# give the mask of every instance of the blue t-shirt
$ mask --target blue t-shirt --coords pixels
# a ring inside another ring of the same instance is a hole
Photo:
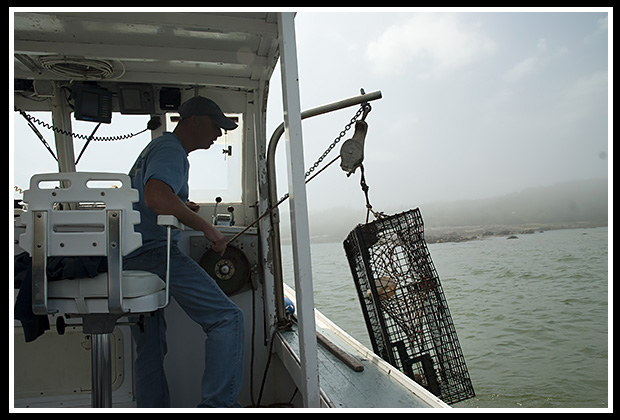
[[[142,234],[143,247],[133,252],[140,253],[148,249],[166,245],[167,236],[165,227],[157,225],[157,214],[146,206],[144,200],[144,189],[148,180],[157,179],[164,182],[171,187],[184,204],[188,198],[189,191],[188,186],[189,167],[188,154],[180,139],[174,134],[169,132],[165,132],[162,136],[152,140],[140,154],[129,173],[132,185],[139,193],[139,201],[133,205],[134,209],[140,212],[141,221],[134,229]],[[177,241],[180,232],[173,230],[172,239]]]

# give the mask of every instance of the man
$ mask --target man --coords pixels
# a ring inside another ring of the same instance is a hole
[[[201,232],[212,242],[214,250],[223,254],[226,248],[226,239],[217,229],[196,213],[196,205],[188,201],[188,183],[189,163],[186,156],[194,150],[208,149],[222,133],[221,129],[232,130],[238,126],[225,116],[217,104],[209,99],[198,96],[183,103],[179,109],[181,119],[173,132],[167,132],[150,142],[137,159],[129,174],[132,180],[132,187],[139,191],[140,199],[134,206],[141,213],[141,222],[135,228],[142,234],[143,246],[125,258],[124,268],[154,272],[165,279],[166,261],[166,229],[157,225],[157,214],[175,215],[185,226]],[[193,321],[197,322],[205,331],[205,368],[202,379],[202,399],[198,407],[238,407],[237,399],[243,376],[243,313],[221,290],[212,278],[194,261],[179,250],[175,243],[180,232],[176,232],[171,252],[170,275],[170,294]],[[151,317],[146,317],[143,332],[136,325],[132,330],[137,349],[135,373],[137,403],[139,407],[168,407],[170,403],[167,383],[163,365],[166,352],[166,326],[164,311],[160,310]]]

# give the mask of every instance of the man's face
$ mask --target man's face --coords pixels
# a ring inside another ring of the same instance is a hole
[[[222,134],[220,127],[216,125],[212,119],[208,116],[196,116],[196,133],[201,149],[209,149],[211,146]]]

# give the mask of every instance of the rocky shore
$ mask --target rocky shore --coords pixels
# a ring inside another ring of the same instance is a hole
[[[566,224],[536,224],[514,225],[474,226],[425,227],[425,238],[427,243],[464,242],[466,241],[479,240],[489,237],[505,237],[508,239],[518,239],[519,235],[539,233],[550,230],[584,228],[590,228],[604,226],[603,224],[591,222],[578,222]]]

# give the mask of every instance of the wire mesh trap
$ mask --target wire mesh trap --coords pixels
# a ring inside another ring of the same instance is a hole
[[[391,216],[386,216],[365,225],[359,225],[345,238],[344,246],[356,287],[374,352],[447,403],[452,404],[475,396],[473,388],[449,310],[436,270],[425,242],[423,221],[418,208]]]

